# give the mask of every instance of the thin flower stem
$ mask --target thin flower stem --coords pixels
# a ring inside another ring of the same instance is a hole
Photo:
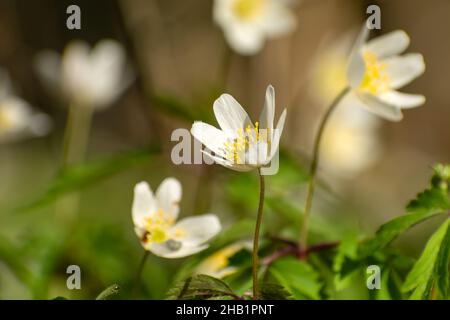
[[[144,249],[144,253],[139,264],[139,266],[136,275],[135,281],[133,285],[133,296],[136,296],[137,292],[138,292],[141,276],[146,262],[149,255],[149,251],[145,250]]]
[[[76,103],[72,103],[69,108],[63,140],[61,165],[61,169],[65,170],[72,165],[77,164],[83,161],[85,157],[90,133],[93,111],[90,106],[81,105]],[[79,206],[79,194],[75,193],[75,194],[65,196],[55,203],[55,212],[58,218],[67,225],[70,225],[73,221]]]
[[[258,172],[260,180],[260,194],[258,210],[254,236],[252,258],[252,265],[253,287],[253,299],[255,300],[259,299],[258,276],[259,259],[258,255],[259,245],[259,238],[261,225],[262,221],[264,200],[265,192],[265,182],[264,177],[261,173],[260,169],[258,169]]]
[[[63,169],[69,166],[84,160],[87,148],[91,127],[93,112],[92,108],[90,106],[86,106],[73,103],[70,106],[64,135],[63,146],[63,154],[62,165]]]
[[[308,240],[309,222],[312,203],[315,186],[315,180],[319,158],[319,153],[321,140],[327,123],[330,117],[337,106],[344,96],[349,92],[350,88],[347,87],[336,97],[327,111],[323,117],[320,124],[317,135],[315,139],[313,153],[313,159],[310,168],[310,174],[307,194],[305,207],[303,221],[300,232],[299,247],[300,253],[305,253],[308,245]]]

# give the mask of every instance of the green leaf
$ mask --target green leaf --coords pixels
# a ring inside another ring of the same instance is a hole
[[[361,252],[362,256],[368,256],[381,249],[386,246],[401,234],[408,230],[413,226],[423,221],[439,214],[442,214],[442,210],[428,212],[424,211],[418,213],[405,215],[394,219],[382,225],[377,231],[374,237],[370,240],[365,243],[361,246]]]
[[[362,253],[366,256],[386,246],[398,236],[413,226],[438,214],[444,213],[450,210],[450,201],[448,193],[449,187],[450,166],[446,165],[436,165],[434,168],[434,174],[431,179],[430,187],[417,195],[416,199],[412,200],[407,207],[408,215],[401,216],[390,221],[382,225],[378,230],[374,238],[363,245]]]
[[[0,235],[0,262],[2,262],[14,273],[17,278],[25,284],[30,285],[32,278],[32,274],[25,263],[21,260],[22,256],[19,252],[19,248],[12,243],[6,238]]]
[[[77,191],[96,183],[108,177],[118,173],[133,166],[149,162],[152,156],[160,150],[156,148],[148,148],[128,152],[105,159],[71,167],[62,171],[54,178],[49,187],[41,197],[19,210],[23,211],[27,211],[36,209],[42,206],[50,204],[67,193]]]
[[[52,299],[50,300],[70,300],[67,298],[62,296],[58,296]]]
[[[295,299],[320,299],[320,292],[322,285],[319,280],[319,275],[310,265],[303,261],[298,260],[292,257],[285,257],[287,258],[282,258],[274,262],[270,268],[270,272],[280,284],[286,288],[291,293]]]
[[[191,300],[222,299],[239,299],[239,298],[226,283],[219,279],[206,275],[201,274],[190,277],[184,281],[176,285],[174,288],[170,289],[167,295],[167,299],[172,300]]]
[[[260,295],[263,300],[288,300],[292,297],[290,293],[282,286],[278,284],[270,283],[263,283],[260,289]]]
[[[109,286],[96,297],[96,300],[107,300],[116,295],[119,294],[120,288],[120,286],[116,284],[112,284],[114,285]]]
[[[353,233],[347,233],[344,237],[339,245],[337,249],[337,253],[334,258],[333,265],[333,269],[335,273],[334,284],[337,290],[341,290],[345,288],[348,284],[350,276],[361,266],[357,259],[358,257],[358,246],[359,248],[358,237]]]
[[[428,299],[431,297],[431,293],[433,286],[437,282],[439,287],[445,298],[448,292],[448,262],[450,243],[450,219],[447,219],[431,237],[427,243],[425,248],[421,256],[408,275],[402,287],[402,292],[412,292],[410,299]]]
[[[450,210],[450,200],[448,196],[450,176],[450,165],[445,165],[439,164],[434,167],[434,174],[431,179],[431,186],[427,189],[417,195],[416,199],[413,200],[408,204],[407,209],[410,212],[425,211],[429,212],[443,210]]]

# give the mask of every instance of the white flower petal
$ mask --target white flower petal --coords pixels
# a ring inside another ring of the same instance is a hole
[[[101,40],[92,50],[90,56],[90,67],[91,95],[97,108],[108,105],[120,95],[124,88],[122,79],[126,61],[126,56],[124,50],[120,44],[112,40]]]
[[[259,128],[264,129],[272,129],[273,127],[275,108],[275,90],[272,85],[269,85],[266,90],[265,104],[261,113],[259,122]]]
[[[269,37],[275,37],[289,32],[294,30],[297,24],[296,17],[292,10],[285,5],[287,4],[283,4],[278,1],[270,1],[267,9],[266,10],[267,13],[263,22],[264,26],[266,32]]]
[[[214,103],[213,107],[215,116],[219,124],[223,131],[227,134],[236,134],[236,130],[245,128],[248,125],[252,125],[249,117],[246,111],[242,107],[231,95],[227,94],[222,94]]]
[[[90,90],[90,85],[91,83],[89,75],[90,69],[89,59],[90,49],[87,43],[79,41],[72,41],[65,49],[62,58],[62,63],[61,67],[62,77],[61,79],[64,93],[72,100],[78,100],[84,103],[88,99],[87,94]]]
[[[270,153],[270,159],[272,159],[276,152],[278,152],[279,145],[282,133],[284,128],[286,116],[287,116],[287,111],[288,110],[284,109],[279,119],[276,127],[273,133],[272,137],[272,141]]]
[[[150,251],[154,254],[161,257],[166,258],[173,259],[186,257],[197,253],[207,248],[208,246],[207,244],[199,246],[191,246],[181,243],[181,247],[177,250],[173,250],[165,243],[150,243],[152,244],[144,245],[145,249]]]
[[[182,242],[183,246],[193,247],[194,246],[198,246],[203,244],[212,238],[219,233],[221,229],[221,225],[219,220],[217,216],[213,214],[206,214],[204,215],[189,217],[183,219],[177,223],[171,228],[171,232],[176,233],[179,231],[185,235],[176,240]]]
[[[354,44],[352,51],[350,55],[349,61],[347,69],[347,75],[348,81],[350,86],[354,88],[359,86],[363,78],[365,71],[366,66],[362,54],[362,48],[368,37],[369,31],[365,24],[364,25],[357,38]]]
[[[405,31],[401,30],[397,30],[375,38],[369,41],[365,46],[365,48],[376,55],[378,59],[382,59],[393,55],[397,55],[401,53],[406,50],[409,45],[410,41],[409,37]]]
[[[402,93],[397,91],[389,91],[379,96],[380,100],[384,102],[395,106],[402,109],[414,108],[424,104],[426,100],[425,96],[422,95]]]
[[[157,208],[155,199],[151,190],[147,182],[141,182],[135,185],[134,192],[134,197],[132,207],[132,216],[135,226],[142,228],[143,226],[143,218],[151,216],[155,212]]]
[[[397,122],[401,120],[403,116],[399,107],[387,103],[370,94],[365,93],[360,91],[357,95],[359,99],[363,102],[363,106],[368,110],[388,120]]]
[[[224,157],[224,153],[223,149],[225,144],[228,140],[228,138],[224,132],[209,124],[198,121],[195,121],[191,129],[191,134],[199,141],[210,150],[212,151],[217,155]]]
[[[258,28],[258,26],[245,24],[244,23],[234,22],[235,23],[224,27],[224,34],[229,44],[234,50],[240,54],[245,55],[253,55],[259,52],[263,48],[265,41],[265,36],[262,29]]]
[[[173,178],[167,178],[162,181],[156,192],[156,196],[158,205],[158,209],[162,210],[166,218],[175,220],[178,216],[179,210],[179,203],[181,199],[182,195],[182,188],[180,183],[177,179]]]
[[[215,156],[211,154],[206,151],[202,150],[202,153],[206,155],[212,159],[216,163],[230,169],[240,172],[245,172],[250,171],[254,169],[254,167],[246,165],[247,164],[240,164],[234,163],[228,160]]]
[[[422,55],[417,53],[408,54],[401,56],[396,56],[388,58],[383,61],[386,65],[386,71],[389,76],[390,86],[395,89],[400,88],[409,83],[416,78],[422,74],[425,70],[425,65],[424,60]]]

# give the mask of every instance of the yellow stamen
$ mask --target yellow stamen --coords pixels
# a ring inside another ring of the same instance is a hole
[[[240,18],[242,20],[247,20],[245,21],[251,20],[257,17],[262,13],[266,0],[234,0],[234,2],[232,6],[232,10],[236,16]]]
[[[162,210],[159,210],[150,217],[145,218],[145,226],[146,236],[144,240],[146,242],[152,242],[159,243],[167,241],[169,239],[168,232],[169,228],[173,225],[175,219],[171,218],[167,218]]]
[[[386,63],[380,63],[377,58],[376,55],[368,51],[363,52],[363,57],[366,67],[365,73],[362,81],[360,85],[360,89],[364,91],[368,92],[374,95],[380,94],[390,90],[390,79],[386,71]]]
[[[246,130],[238,129],[236,130],[237,137],[232,140],[225,141],[223,149],[226,159],[235,163],[241,164],[242,160],[241,156],[248,149],[250,145],[258,143],[262,141],[270,144],[269,129],[260,130],[259,126],[259,122],[255,122],[254,127],[249,124],[245,129]]]

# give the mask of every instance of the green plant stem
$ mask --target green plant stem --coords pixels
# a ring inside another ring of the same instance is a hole
[[[136,275],[135,281],[133,287],[133,296],[136,296],[138,291],[141,277],[145,264],[149,255],[149,251],[145,250],[144,249],[144,253],[139,264],[138,269]]]
[[[61,170],[64,170],[73,165],[78,164],[84,161],[88,144],[93,114],[93,107],[82,105],[76,103],[72,103],[69,108],[63,140],[63,151],[61,163]],[[79,202],[79,194],[74,194],[72,195],[68,195],[56,202],[55,207],[56,216],[66,225],[70,225],[78,210]]]
[[[85,157],[90,133],[93,111],[92,107],[72,103],[70,106],[65,130],[63,144],[63,149],[62,166],[64,170],[68,165],[69,166],[83,161]]]
[[[265,191],[265,182],[264,177],[261,173],[260,169],[258,169],[258,172],[260,180],[260,193],[258,209],[257,217],[254,236],[252,258],[252,266],[253,288],[253,299],[255,300],[259,299],[258,277],[259,259],[258,255],[260,230],[262,221],[264,201]]]
[[[320,144],[326,125],[332,114],[344,96],[349,92],[350,88],[347,87],[336,97],[321,120],[317,135],[315,139],[313,153],[313,157],[312,162],[310,168],[310,174],[307,194],[305,208],[304,213],[303,222],[301,226],[299,242],[299,252],[302,259],[306,257],[302,254],[307,252],[308,240],[309,222],[311,209],[315,186],[315,181],[319,159]]]

